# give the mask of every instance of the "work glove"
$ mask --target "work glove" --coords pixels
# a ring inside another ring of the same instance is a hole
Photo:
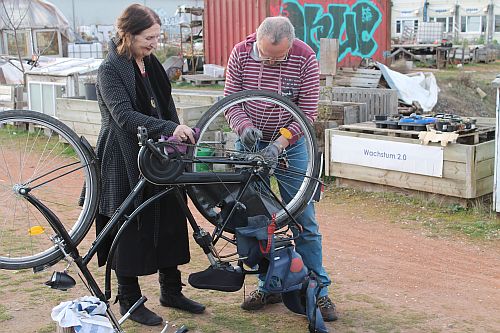
[[[262,138],[262,131],[254,127],[248,127],[243,130],[243,131],[240,137],[240,140],[246,149],[250,150],[254,147],[257,140],[261,140]]]
[[[261,151],[261,154],[264,159],[268,164],[271,169],[277,168],[276,167],[278,163],[278,157],[281,153],[283,149],[281,143],[275,141],[271,143]]]

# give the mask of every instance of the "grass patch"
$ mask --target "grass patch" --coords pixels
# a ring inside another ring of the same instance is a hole
[[[0,322],[1,322],[9,320],[13,318],[8,312],[6,307],[0,304]]]
[[[56,332],[57,329],[55,321],[44,326],[37,330],[37,333],[49,333]]]
[[[428,319],[430,318],[426,315],[407,308],[395,308],[374,297],[364,294],[346,294],[342,297],[350,301],[351,307],[345,310],[342,316],[342,323],[351,328],[347,332],[357,332],[356,327],[369,332],[404,332],[410,330],[414,330],[424,332],[432,332],[427,326]]]
[[[384,215],[388,221],[410,228],[417,228],[424,227],[428,232],[430,237],[455,236],[465,236],[470,239],[488,241],[500,240],[500,220],[497,220],[496,215],[491,209],[489,205],[477,204],[469,208],[465,208],[456,204],[446,205],[414,196],[409,196],[392,192],[367,192],[351,189],[329,187],[325,194],[335,203],[342,205],[343,201],[352,204],[359,204],[360,208],[367,213],[371,211]]]
[[[0,128],[0,140],[3,145],[13,148],[19,147],[27,153],[39,152],[46,154],[50,153],[53,156],[59,155],[69,157],[76,157],[77,155],[71,146],[60,141],[59,136],[49,130],[45,133],[43,129],[30,130],[18,125],[13,125],[5,124],[4,127]]]

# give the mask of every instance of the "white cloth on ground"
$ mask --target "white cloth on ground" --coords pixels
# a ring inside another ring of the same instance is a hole
[[[76,333],[113,333],[113,328],[107,317],[103,317],[106,313],[106,304],[93,296],[84,296],[72,301],[62,302],[57,306],[52,309],[51,316],[54,321],[58,322],[60,327],[74,327]]]

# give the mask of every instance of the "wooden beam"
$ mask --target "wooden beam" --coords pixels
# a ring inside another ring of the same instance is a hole
[[[331,76],[336,74],[337,63],[338,57],[338,50],[339,44],[337,39],[320,38],[320,43],[320,74]]]

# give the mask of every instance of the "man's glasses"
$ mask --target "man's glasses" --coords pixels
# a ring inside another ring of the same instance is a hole
[[[259,61],[262,62],[262,63],[271,65],[275,64],[282,63],[288,60],[289,50],[289,48],[286,53],[283,57],[275,57],[277,58],[269,57],[263,57],[260,52],[260,50],[257,46],[256,50],[257,50],[258,59],[255,60]]]

